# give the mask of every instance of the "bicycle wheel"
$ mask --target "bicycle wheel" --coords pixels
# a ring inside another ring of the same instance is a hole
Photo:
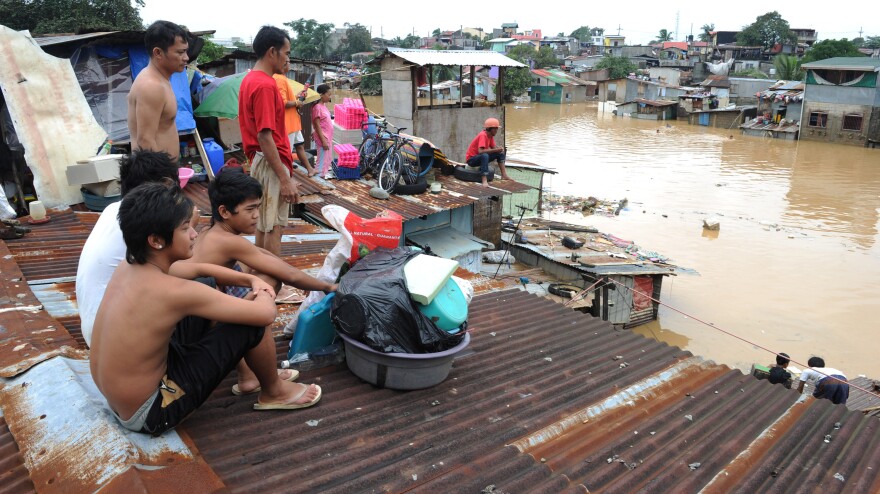
[[[378,152],[378,139],[373,136],[364,139],[359,147],[359,161],[358,166],[359,172],[362,176],[365,175],[371,164],[375,159]]]
[[[416,184],[422,171],[417,148],[410,142],[404,142],[399,149],[402,158],[401,167],[401,176],[406,184]]]
[[[400,154],[397,150],[392,150],[387,155],[380,168],[378,182],[378,186],[390,194],[393,192],[400,178],[402,158]]]

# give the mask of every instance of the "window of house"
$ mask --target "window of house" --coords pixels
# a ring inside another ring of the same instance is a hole
[[[827,112],[810,112],[809,126],[813,127],[817,127],[824,128],[827,126]]]
[[[846,114],[843,118],[843,122],[842,129],[848,131],[854,131],[858,132],[862,130],[862,126],[863,116],[860,114]]]

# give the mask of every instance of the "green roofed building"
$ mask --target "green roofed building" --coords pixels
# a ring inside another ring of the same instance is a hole
[[[800,139],[870,146],[880,145],[880,79],[877,74],[880,70],[880,59],[865,57],[836,57],[808,63],[803,65],[806,75],[803,116],[801,120]]]

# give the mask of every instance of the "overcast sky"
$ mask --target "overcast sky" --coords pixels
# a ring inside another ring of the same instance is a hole
[[[750,0],[729,1],[673,2],[634,0],[630,2],[542,2],[518,0],[447,2],[352,0],[305,2],[273,0],[246,0],[235,2],[223,2],[199,0],[146,0],[140,14],[146,23],[162,19],[184,24],[191,30],[216,30],[216,38],[242,37],[249,42],[261,25],[272,24],[282,27],[284,22],[305,18],[342,27],[344,23],[360,23],[371,29],[374,37],[392,38],[414,33],[419,36],[429,36],[434,29],[451,30],[466,26],[490,31],[503,23],[517,22],[520,30],[541,29],[544,36],[570,32],[582,25],[606,28],[606,33],[626,35],[626,44],[644,44],[655,38],[660,28],[675,32],[678,17],[678,30],[673,39],[680,40],[692,32],[696,36],[703,24],[714,24],[717,30],[738,30],[754,21],[757,16],[776,10],[795,28],[812,28],[818,31],[819,39],[855,38],[863,30],[863,36],[880,35],[880,0],[859,0],[836,4],[832,7],[819,7],[816,1],[774,2]],[[585,5],[566,10],[562,5]],[[459,10],[458,5],[467,5],[467,10]]]

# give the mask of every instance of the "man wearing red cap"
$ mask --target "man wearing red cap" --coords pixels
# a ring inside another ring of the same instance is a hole
[[[502,178],[506,180],[510,179],[506,172],[505,164],[505,148],[501,147],[497,147],[494,138],[498,131],[501,123],[495,118],[488,118],[484,124],[484,130],[479,133],[470,144],[467,150],[466,157],[466,164],[472,167],[479,167],[482,178],[482,185],[488,188],[489,163],[492,161],[497,161],[500,169]]]

